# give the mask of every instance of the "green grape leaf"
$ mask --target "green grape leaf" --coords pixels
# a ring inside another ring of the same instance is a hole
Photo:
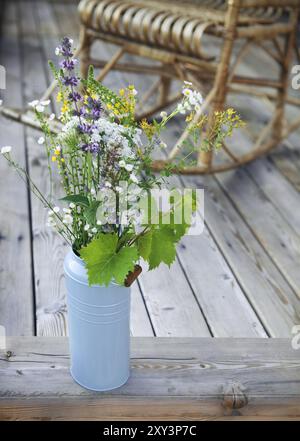
[[[134,246],[121,248],[117,253],[116,249],[118,242],[118,238],[117,234],[113,233],[111,234],[100,234],[97,238],[93,240],[85,247],[80,250],[80,255],[85,262],[88,274],[89,285],[96,284],[108,286],[111,281],[114,281],[119,284],[123,285],[126,277],[129,272],[134,270],[134,265],[138,258],[137,248]]]
[[[139,254],[144,260],[147,260],[149,257],[151,251],[152,237],[152,231],[149,232],[144,234],[138,238],[137,242],[137,246]]]
[[[97,210],[100,204],[100,201],[92,201],[90,205],[84,210],[84,216],[88,224],[93,225],[96,223],[96,216]]]
[[[90,206],[89,205],[89,201],[87,197],[83,195],[77,194],[73,194],[75,195],[68,195],[60,199],[60,200],[68,202],[73,202],[74,204],[86,207]]]
[[[165,263],[169,266],[174,262],[176,254],[176,250],[174,236],[174,232],[169,228],[164,226],[157,229],[152,230],[151,250],[147,259],[149,266],[149,271],[159,266],[161,262]]]

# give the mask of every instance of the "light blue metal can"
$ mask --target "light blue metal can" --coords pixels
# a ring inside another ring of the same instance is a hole
[[[87,274],[83,260],[70,251],[65,258],[64,268],[67,291],[68,319],[71,363],[71,374],[75,381],[85,388],[97,391],[105,391],[120,387],[129,379],[130,346],[130,288],[111,283],[108,287],[98,285],[88,286]]]

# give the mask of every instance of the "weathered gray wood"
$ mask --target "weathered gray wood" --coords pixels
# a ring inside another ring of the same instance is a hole
[[[10,338],[7,343],[7,350],[11,352],[10,357],[1,352],[0,365],[0,419],[92,419],[96,420],[115,419],[176,419],[255,418],[269,419],[281,417],[300,418],[300,369],[299,354],[292,348],[290,339],[237,339],[177,338],[132,338],[131,347],[131,376],[127,384],[118,389],[103,393],[95,393],[82,388],[73,381],[69,373],[69,358],[66,338],[36,338]]]
[[[300,274],[299,270],[300,256],[300,238],[285,220],[270,201],[247,174],[241,170],[220,174],[216,177],[227,193],[229,198],[233,201],[238,211],[243,215],[245,220],[268,253],[277,265],[297,294],[300,295]]]
[[[300,155],[298,146],[299,142],[292,144],[288,141],[285,141],[282,146],[281,146],[273,152],[271,156],[271,160],[291,184],[295,187],[297,191],[300,191]]]
[[[34,304],[32,280],[31,247],[28,201],[28,195],[26,186],[15,172],[9,168],[5,160],[1,156],[0,161],[0,191],[1,195],[0,224],[0,325],[5,326],[7,335],[34,335]],[[17,17],[16,5],[11,2],[6,2],[3,14],[0,45],[0,61],[6,70],[6,90],[1,92],[1,99],[3,99],[3,105],[22,107],[22,74],[20,68],[20,49],[18,40]],[[24,129],[18,123],[1,118],[0,124],[1,138],[1,146],[10,144],[13,148],[13,154],[17,162],[24,166],[26,162],[26,155],[24,143]]]
[[[33,248],[36,301],[37,335],[67,335],[67,318],[65,296],[65,289],[63,277],[63,260],[67,250],[64,242],[52,229],[46,226],[48,211],[35,196],[31,194],[31,210],[33,237]],[[24,90],[24,107],[31,100],[39,98],[47,87],[48,79],[45,75],[45,71],[41,69],[38,76],[36,72],[37,66],[44,66],[47,70],[47,65],[42,54],[35,17],[36,2],[19,2],[21,41],[23,54]],[[42,135],[39,131],[26,127],[26,138],[29,160],[29,172],[32,179],[44,195],[49,195],[50,189],[47,160],[44,146],[37,143],[38,138]],[[54,194],[59,192],[59,179],[54,174]]]
[[[226,258],[220,251],[218,243],[209,229],[207,229],[207,221],[203,233],[199,236],[184,237],[178,247],[177,253],[186,275],[205,316],[212,333],[216,337],[250,337],[254,336],[267,337],[267,334],[240,287],[240,283],[227,263]],[[182,188],[197,188],[202,189],[208,178],[203,178],[197,181],[186,178],[173,176],[169,181],[171,186]],[[172,123],[172,137],[168,138],[169,145],[175,137],[174,132],[178,121]],[[206,210],[204,205],[204,220],[206,220]],[[205,202],[207,199],[207,191],[205,187]],[[159,156],[164,153],[158,152]]]
[[[196,300],[177,260],[169,268],[163,264],[154,271],[149,272],[145,272],[139,277],[139,281],[152,322],[157,336],[168,337],[209,337],[211,335],[202,313]]]
[[[299,300],[286,281],[282,276],[267,254],[228,199],[214,178],[206,178],[205,219],[209,229],[213,235],[245,293],[247,297],[270,336],[275,337],[289,337],[293,326],[300,322],[300,307]],[[203,182],[202,177],[184,177],[185,185],[200,186]]]
[[[131,287],[131,306],[130,327],[132,336],[147,337],[154,336],[154,333],[149,313],[147,310],[138,282],[136,280]]]

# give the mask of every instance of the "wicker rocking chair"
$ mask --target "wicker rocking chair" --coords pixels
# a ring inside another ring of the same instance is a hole
[[[179,95],[170,95],[170,84],[173,79],[186,79],[192,81],[206,97],[201,109],[195,116],[194,123],[207,108],[209,113],[208,127],[211,123],[214,111],[223,109],[226,103],[228,93],[244,93],[263,98],[274,105],[272,117],[256,139],[251,149],[245,153],[236,153],[224,144],[223,152],[224,160],[216,162],[211,152],[199,152],[197,166],[187,167],[180,172],[188,174],[209,173],[227,170],[246,163],[271,150],[300,125],[299,117],[288,124],[285,118],[285,104],[300,106],[300,100],[287,94],[289,69],[295,48],[299,59],[295,38],[300,0],[174,0],[170,1],[148,0],[82,0],[79,5],[79,12],[81,21],[80,50],[82,73],[86,74],[89,63],[102,69],[98,77],[100,81],[113,69],[122,71],[156,75],[160,78],[149,89],[144,97],[144,103],[159,89],[158,103],[140,117],[149,117],[177,100]],[[281,67],[278,81],[261,77],[251,78],[237,75],[236,70],[252,45],[258,46]],[[109,61],[95,60],[90,55],[91,46],[96,39],[116,44],[119,48]],[[151,66],[142,64],[120,63],[120,59],[126,53],[145,57],[161,62]],[[157,170],[162,169],[168,161],[173,160],[180,152],[180,145],[188,136],[188,131],[185,131],[170,153],[166,161],[156,161],[153,167]],[[210,38],[222,43],[218,60],[205,49],[204,40]],[[234,47],[240,41],[240,45],[237,55],[233,57]],[[207,83],[211,87],[207,91]]]

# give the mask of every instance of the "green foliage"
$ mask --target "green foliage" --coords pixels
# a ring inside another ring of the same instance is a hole
[[[138,258],[137,248],[134,246],[124,247],[119,251],[117,252],[118,237],[117,234],[101,234],[85,247],[80,250],[80,255],[85,261],[88,274],[89,284],[98,284],[107,286],[113,281],[119,284],[123,284],[128,273],[134,269],[134,265]]]
[[[96,216],[97,210],[100,204],[100,201],[99,201],[95,200],[97,201],[92,201],[89,206],[89,207],[84,210],[84,216],[88,224],[93,225],[96,223]]]
[[[89,202],[88,197],[80,194],[75,194],[73,195],[68,195],[60,199],[60,200],[76,204],[77,205],[85,207],[89,207]]]
[[[147,261],[149,257],[151,251],[152,241],[152,232],[150,231],[140,236],[137,240],[137,246],[139,254],[143,259]]]
[[[176,253],[176,246],[175,248],[176,240],[172,230],[168,226],[164,226],[153,230],[151,236],[152,236],[151,245],[151,249],[147,260],[149,264],[149,271],[159,266],[163,262],[169,266],[172,264],[175,259]]]

